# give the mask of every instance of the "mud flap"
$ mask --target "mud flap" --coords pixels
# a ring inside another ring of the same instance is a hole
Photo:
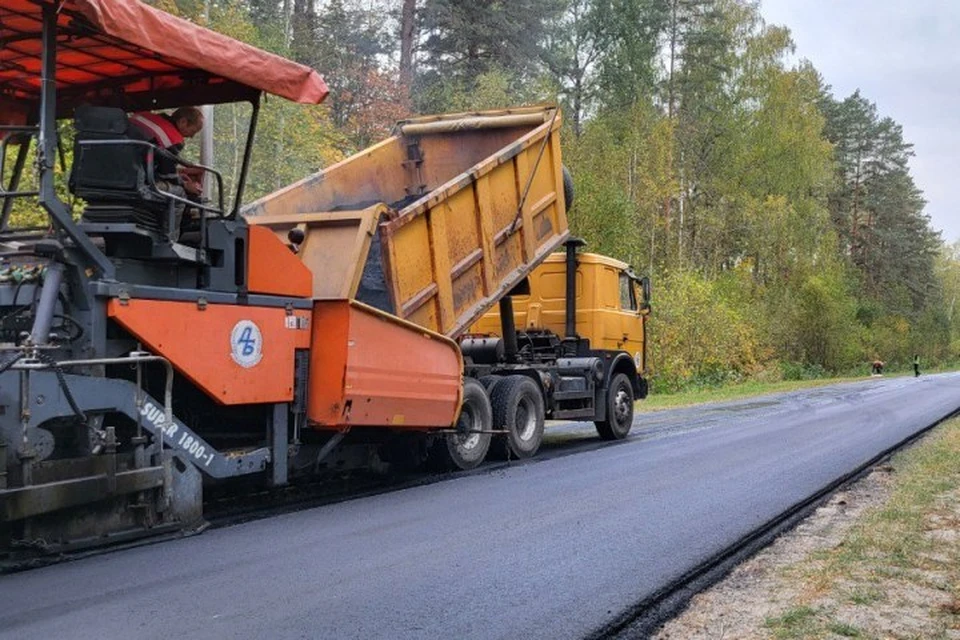
[[[203,518],[203,498],[202,473],[181,454],[176,452],[170,452],[165,455],[164,465],[165,471],[165,498],[166,516],[168,520],[181,523],[185,529],[205,527],[206,523]]]

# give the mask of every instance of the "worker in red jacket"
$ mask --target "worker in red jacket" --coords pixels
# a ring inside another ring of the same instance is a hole
[[[184,146],[186,139],[191,138],[201,131],[204,124],[202,111],[195,107],[181,107],[171,114],[143,112],[134,114],[129,119],[146,140],[175,155],[179,155]],[[179,166],[172,159],[158,155],[155,162],[155,179],[158,188],[174,195],[198,200],[202,192],[203,170]],[[185,205],[181,202],[175,202],[175,222],[174,229],[169,230],[171,239],[175,241],[179,238],[179,229]]]

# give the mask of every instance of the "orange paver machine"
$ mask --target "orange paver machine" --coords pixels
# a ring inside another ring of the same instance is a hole
[[[603,438],[624,438],[632,425],[634,399],[646,395],[643,359],[618,346],[595,349],[578,332],[575,297],[569,296],[565,332],[533,322],[527,310],[517,330],[511,300],[529,289],[531,273],[562,245],[568,293],[577,269],[576,242],[570,241],[565,212],[573,193],[559,153],[560,112],[552,106],[415,118],[398,123],[393,137],[245,207],[242,198],[262,94],[310,104],[323,101],[328,88],[316,72],[147,6],[135,0],[0,0],[0,373],[0,555],[54,552],[202,524],[205,493],[284,485],[294,477],[357,465],[429,461],[448,470],[479,465],[490,451],[522,458],[537,453],[546,419],[592,419]],[[192,105],[248,102],[252,113],[235,194],[226,195],[217,169],[190,163],[136,134],[130,115]],[[169,187],[171,177],[156,173],[159,158],[204,177],[214,196],[197,201]],[[43,212],[48,223],[31,229],[11,225],[13,210]],[[475,332],[478,321],[498,305],[500,323],[483,335]],[[58,150],[69,139],[73,146],[72,163],[58,173]],[[76,216],[63,199],[64,188],[83,203]],[[643,327],[647,305],[633,308]]]

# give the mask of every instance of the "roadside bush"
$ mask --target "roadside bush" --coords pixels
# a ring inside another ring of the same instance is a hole
[[[878,357],[892,367],[905,364],[912,358],[910,341],[911,323],[907,318],[894,314],[889,314],[875,321],[870,331],[865,355],[869,358]]]
[[[828,373],[821,365],[798,362],[784,361],[780,361],[779,366],[783,380],[790,381],[809,380],[827,377]]]
[[[836,372],[846,369],[864,358],[862,344],[862,326],[857,320],[857,306],[854,296],[849,293],[841,277],[828,271],[806,277],[796,287],[786,291],[777,300],[770,300],[770,310],[772,339],[785,362],[804,363],[806,367],[816,367],[825,372]],[[800,375],[791,371],[790,375]]]
[[[741,380],[758,369],[761,346],[755,327],[750,323],[739,308],[723,297],[715,282],[705,281],[698,273],[682,272],[666,276],[660,285],[650,331],[652,382],[656,391],[670,392],[693,386],[716,386]]]

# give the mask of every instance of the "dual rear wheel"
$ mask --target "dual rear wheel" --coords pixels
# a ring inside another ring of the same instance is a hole
[[[491,445],[491,431],[493,427],[493,413],[490,400],[486,390],[480,382],[472,378],[464,378],[463,400],[459,417],[454,430],[439,438],[435,445],[436,449],[431,457],[435,462],[434,466],[444,469],[459,469],[464,470],[473,469],[483,462]]]
[[[544,432],[545,414],[544,400],[539,386],[529,377],[521,375],[503,376],[490,388],[490,393],[495,428],[507,430],[505,435],[496,437],[492,443],[493,452],[499,457],[529,458],[534,456],[541,446]]]
[[[436,445],[435,458],[440,468],[472,469],[479,465],[491,449],[497,457],[529,458],[536,454],[542,444],[545,417],[544,400],[538,385],[525,375],[487,376],[478,380],[466,378],[464,382],[464,399],[455,431],[446,434]],[[506,430],[506,434],[493,437],[493,429]]]
[[[544,398],[538,385],[529,377],[522,375],[486,376],[480,379],[465,378],[463,402],[456,429],[438,440],[434,457],[440,468],[468,470],[481,464],[489,452],[500,458],[529,458],[535,456],[543,442],[545,415]],[[634,391],[629,377],[623,373],[614,375],[607,392],[606,419],[595,422],[598,434],[605,440],[619,440],[625,438],[631,429],[634,415]],[[506,434],[494,436],[491,431],[504,429]]]

